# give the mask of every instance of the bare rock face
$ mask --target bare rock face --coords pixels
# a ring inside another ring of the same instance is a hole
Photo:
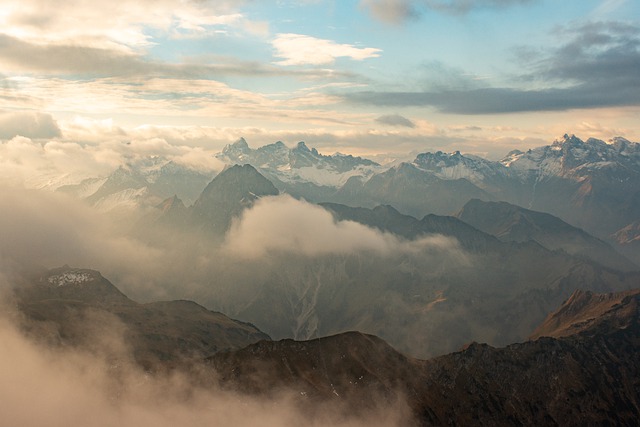
[[[550,314],[540,326],[531,334],[531,339],[536,339],[544,336],[557,338],[570,336],[580,333],[606,332],[601,328],[609,328],[614,330],[623,329],[633,325],[633,323],[637,318],[640,299],[640,290],[636,289],[629,291],[605,294],[599,294],[588,291],[575,291],[559,310]]]
[[[171,367],[183,362],[201,359],[218,351],[241,348],[247,345],[269,337],[250,324],[233,320],[221,313],[210,311],[192,301],[171,301],[140,304],[128,298],[98,272],[93,270],[73,268],[66,266],[25,277],[15,288],[16,302],[23,316],[23,328],[34,338],[56,345],[69,345],[99,351],[113,351],[113,345],[123,347],[121,352],[112,357],[128,357],[133,354],[134,361],[148,369]]]
[[[265,196],[276,195],[280,193],[273,184],[250,165],[235,165],[226,169],[214,178],[207,186],[194,204],[191,211],[191,223],[217,235],[223,235],[229,227],[233,218],[240,215],[244,209],[251,207],[258,198]]]
[[[369,410],[371,406],[405,400],[417,425],[636,425],[640,415],[640,364],[637,359],[640,343],[639,309],[640,291],[606,295],[577,292],[556,312],[550,316],[534,335],[554,335],[501,348],[475,343],[458,352],[426,361],[405,357],[377,338],[359,333],[349,333],[303,342],[288,340],[258,343],[238,351],[213,355],[208,361],[218,372],[222,386],[247,393],[266,395],[282,389],[294,390],[303,406],[322,401],[340,402],[356,411]]]

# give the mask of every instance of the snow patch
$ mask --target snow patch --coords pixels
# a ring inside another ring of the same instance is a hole
[[[48,283],[54,286],[59,287],[71,285],[82,285],[93,280],[90,274],[86,272],[74,271],[70,272],[66,272],[58,275],[50,276],[48,279]]]

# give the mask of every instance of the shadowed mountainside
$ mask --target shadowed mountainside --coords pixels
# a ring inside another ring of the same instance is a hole
[[[86,269],[77,269],[66,266],[25,277],[15,288],[16,302],[23,316],[23,327],[33,336],[54,345],[93,346],[96,339],[113,334],[113,342],[104,342],[106,349],[123,341],[132,353],[136,362],[147,368],[173,365],[185,359],[198,359],[222,350],[236,349],[269,337],[250,324],[234,320],[220,313],[210,311],[192,301],[169,301],[140,304],[128,298],[98,272]]]
[[[227,388],[253,394],[268,395],[276,390],[291,389],[298,393],[302,406],[321,401],[339,401],[357,410],[366,410],[379,403],[406,399],[418,425],[573,425],[636,425],[640,412],[640,365],[637,360],[640,343],[639,309],[640,290],[613,295],[595,295],[577,291],[550,319],[562,318],[564,323],[587,317],[592,320],[558,338],[547,337],[501,348],[475,343],[458,352],[426,361],[404,357],[378,338],[354,332],[303,342],[288,340],[276,342],[260,342],[238,351],[218,354],[207,360],[219,374],[221,383]]]

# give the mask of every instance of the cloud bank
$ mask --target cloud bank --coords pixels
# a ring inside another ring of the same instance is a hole
[[[251,209],[244,212],[241,218],[234,223],[226,238],[225,247],[231,254],[242,258],[257,259],[269,254],[277,254],[288,253],[312,257],[330,254],[372,253],[381,256],[385,256],[412,253],[426,255],[430,251],[436,251],[465,259],[457,242],[453,239],[438,235],[426,236],[414,241],[405,241],[389,233],[384,233],[352,221],[335,221],[331,213],[321,207],[285,195],[261,198]]]
[[[346,427],[369,426],[395,426],[406,425],[406,412],[401,404],[385,406],[367,416],[350,417],[343,415],[347,412],[337,405],[321,405],[314,417],[296,405],[293,392],[284,392],[264,399],[236,394],[218,389],[215,383],[215,373],[204,368],[200,371],[199,384],[191,376],[178,372],[169,375],[149,374],[128,362],[124,353],[117,360],[110,359],[98,353],[76,348],[47,347],[29,339],[14,325],[2,316],[0,320],[0,376],[4,379],[0,384],[0,399],[3,403],[2,424],[27,427],[83,425],[89,427],[124,426],[232,426],[244,427],[255,426],[335,426]],[[107,325],[101,325],[101,332],[111,333]]]
[[[421,91],[386,92],[382,91],[362,91],[345,95],[346,100],[359,104],[392,107],[432,107],[442,112],[469,115],[571,110],[613,107],[640,106],[640,50],[640,32],[632,25],[620,22],[593,22],[556,29],[561,43],[557,49],[546,53],[533,53],[523,66],[534,69],[533,73],[512,77],[515,82],[524,83],[529,87],[473,87],[465,89],[440,89]]]

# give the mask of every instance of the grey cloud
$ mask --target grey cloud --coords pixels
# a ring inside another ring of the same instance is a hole
[[[52,138],[61,136],[61,132],[56,121],[51,115],[38,112],[4,112],[0,111],[0,139],[10,139],[16,136],[20,136],[37,139],[46,138]]]
[[[426,11],[431,10],[455,15],[465,14],[475,9],[500,9],[535,2],[539,0],[360,0],[361,7],[369,10],[373,16],[382,21],[392,23],[399,23],[407,20],[416,18]]]
[[[534,2],[538,0],[424,0],[423,2],[428,8],[454,14],[463,14],[475,9],[488,8],[499,9],[513,6],[526,4]]]
[[[417,106],[431,106],[445,113],[465,114],[469,115],[486,114],[495,114],[534,111],[560,111],[564,110],[621,106],[640,105],[640,86],[618,86],[614,84],[592,85],[582,85],[565,89],[531,90],[530,91],[506,88],[489,88],[466,91],[422,92],[362,92],[350,95],[348,99],[354,102],[382,106],[402,107]]]
[[[640,29],[629,24],[617,22],[598,23],[588,23],[575,28],[563,28],[558,30],[559,36],[568,36],[572,39],[547,57],[542,59],[536,71],[544,77],[573,80],[583,82],[609,81],[615,79],[628,79],[637,83],[640,79]]]
[[[378,117],[375,121],[381,124],[393,126],[407,127],[411,128],[415,128],[415,123],[409,119],[403,116],[396,114],[390,115],[385,115]]]
[[[363,8],[368,9],[375,18],[381,21],[394,24],[402,22],[409,19],[414,19],[419,16],[419,12],[414,6],[411,1],[403,0],[361,0],[360,4]]]
[[[358,103],[397,107],[406,106],[431,106],[443,112],[462,114],[492,114],[533,111],[553,111],[607,107],[640,105],[640,33],[629,24],[615,23],[591,23],[577,27],[558,30],[559,36],[571,35],[571,40],[544,56],[530,52],[526,58],[531,61],[525,65],[534,72],[514,77],[520,83],[544,85],[554,83],[555,87],[523,89],[505,87],[463,88],[408,92],[362,92],[346,95],[346,99]]]
[[[194,62],[180,63],[176,64],[154,61],[139,54],[129,53],[110,49],[71,45],[40,45],[27,42],[4,34],[0,34],[0,59],[20,70],[34,70],[52,75],[69,74],[96,77],[146,77],[203,78],[221,76],[294,76],[304,78],[319,78],[330,79],[359,77],[351,73],[329,70],[287,70],[253,61],[242,61],[226,57],[192,58]]]

